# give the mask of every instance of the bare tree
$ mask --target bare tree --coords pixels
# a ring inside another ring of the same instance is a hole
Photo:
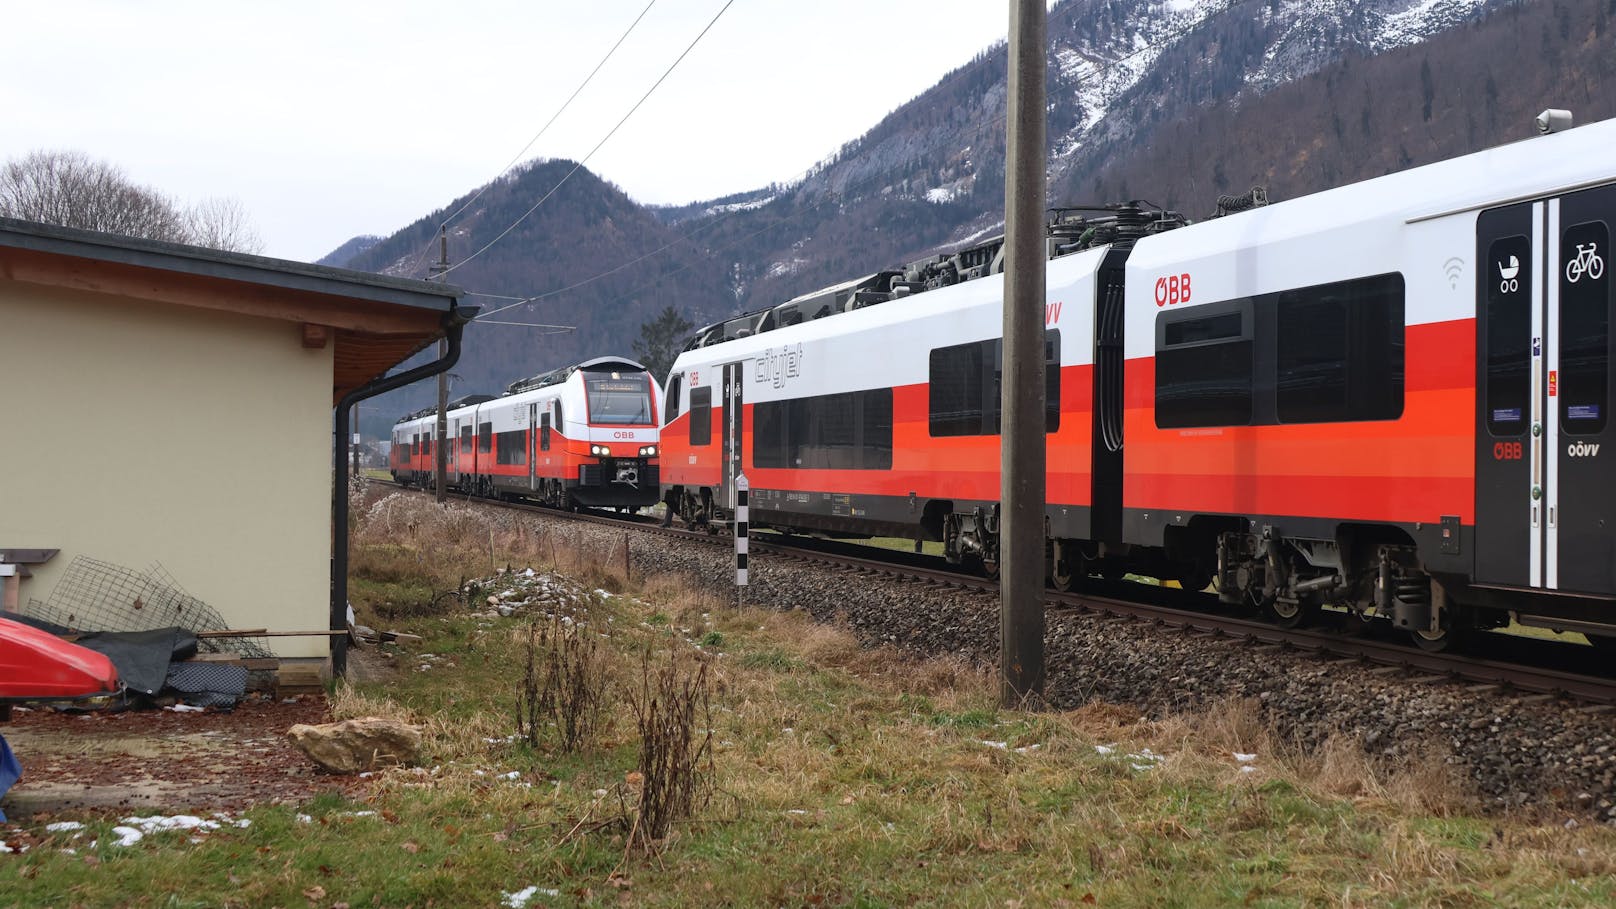
[[[75,151],[35,151],[0,166],[0,216],[154,240],[194,244],[235,251],[256,252],[263,246],[238,201],[212,198],[186,211],[160,191],[134,183],[122,169]]]
[[[189,242],[195,245],[246,253],[260,253],[263,247],[263,242],[242,204],[235,198],[210,198],[191,207],[187,213],[190,236]]]

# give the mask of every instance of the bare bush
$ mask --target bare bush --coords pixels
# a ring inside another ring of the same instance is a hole
[[[651,853],[659,849],[675,822],[691,816],[710,799],[714,772],[711,724],[710,685],[707,658],[698,653],[676,648],[669,651],[667,664],[655,667],[649,649],[642,658],[641,687],[629,699],[636,718],[642,745],[638,765],[639,796],[629,839],[630,848],[638,846]]]
[[[546,625],[537,620],[530,623],[524,673],[517,700],[517,730],[534,747],[539,746],[539,730],[542,723],[555,726],[562,751],[573,753],[593,744],[609,719],[606,709],[610,686],[609,665],[596,636],[560,614],[555,614]]]

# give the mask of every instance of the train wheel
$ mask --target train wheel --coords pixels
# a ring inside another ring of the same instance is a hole
[[[1284,628],[1290,629],[1306,627],[1315,621],[1320,611],[1319,603],[1310,599],[1305,599],[1295,603],[1276,600],[1268,604],[1267,608],[1275,623]]]
[[[1081,557],[1068,551],[1068,547],[1057,540],[1053,543],[1050,567],[1050,585],[1058,592],[1070,592],[1076,587],[1082,566]]]
[[[1410,639],[1422,650],[1429,652],[1444,652],[1456,649],[1462,636],[1460,629],[1446,623],[1441,629],[1435,632],[1424,630],[1410,630]]]

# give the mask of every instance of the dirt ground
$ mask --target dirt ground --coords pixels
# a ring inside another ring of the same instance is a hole
[[[0,728],[22,768],[23,778],[9,791],[0,807],[12,822],[143,812],[206,814],[239,811],[261,803],[301,803],[324,791],[339,790],[353,796],[366,788],[362,778],[324,773],[292,744],[285,733],[295,724],[328,722],[332,718],[324,695],[302,695],[287,700],[251,691],[232,711],[175,712],[163,709],[69,712],[43,708],[16,711]],[[350,674],[369,676],[379,671],[355,651]]]

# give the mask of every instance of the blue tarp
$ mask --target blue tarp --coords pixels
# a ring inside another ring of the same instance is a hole
[[[3,735],[0,735],[0,799],[22,777],[21,769]],[[3,811],[0,811],[0,824],[6,821]]]

